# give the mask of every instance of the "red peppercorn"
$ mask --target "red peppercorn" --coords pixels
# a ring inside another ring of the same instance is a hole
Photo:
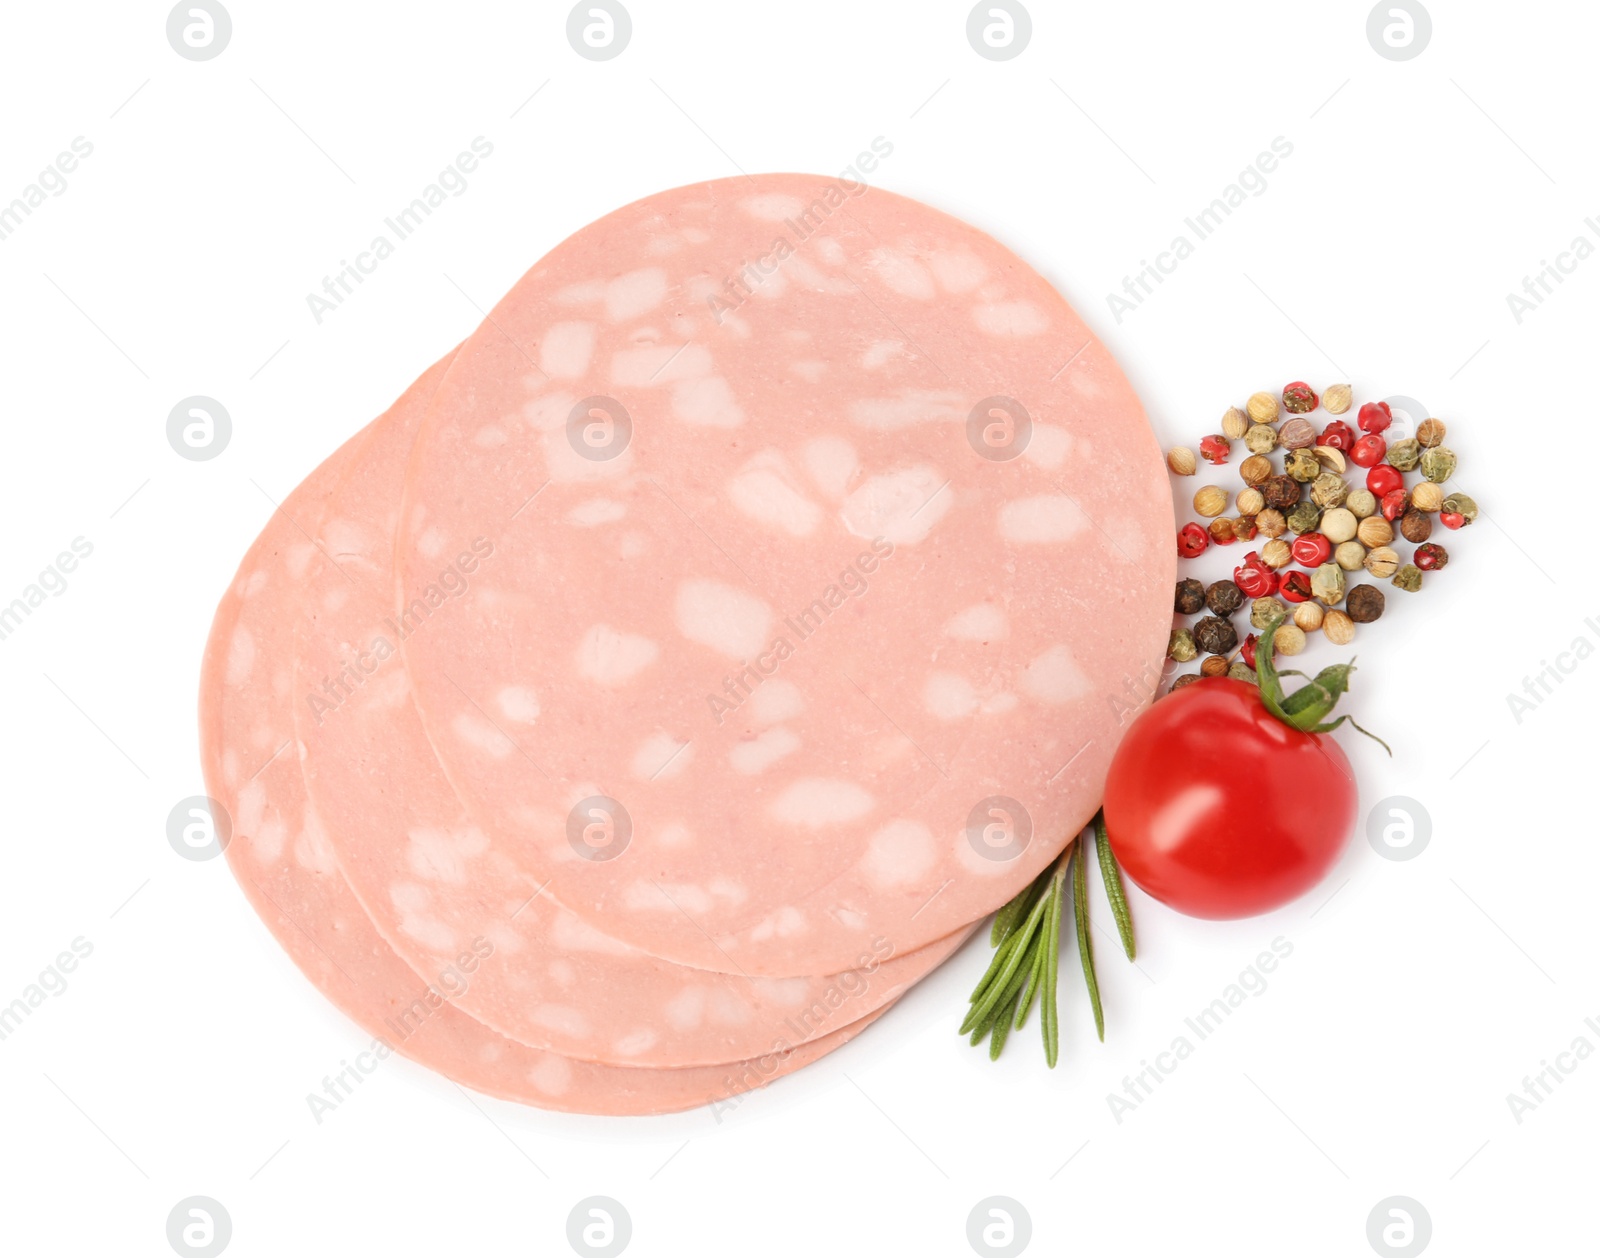
[[[1385,402],[1365,403],[1358,412],[1358,424],[1362,431],[1372,434],[1382,433],[1392,424],[1392,414],[1390,406]]]
[[[1258,530],[1253,516],[1242,516],[1233,521],[1235,539],[1242,541],[1252,541],[1256,538]]]
[[[1349,424],[1341,420],[1334,420],[1327,424],[1319,438],[1317,444],[1342,451],[1349,451],[1355,440],[1354,431]]]
[[[1402,473],[1390,464],[1381,463],[1369,468],[1366,478],[1366,488],[1380,499],[1392,492],[1403,487],[1404,481]]]
[[[1282,597],[1293,604],[1307,601],[1312,595],[1310,577],[1306,572],[1292,571],[1283,575],[1279,591]]]
[[[1465,518],[1461,513],[1442,511],[1439,518],[1441,523],[1447,528],[1453,530],[1461,529],[1466,522]]]
[[[1444,567],[1448,562],[1448,552],[1440,545],[1433,543],[1427,543],[1417,547],[1412,560],[1420,570],[1433,570]]]
[[[1268,597],[1276,592],[1279,582],[1279,574],[1265,564],[1257,551],[1246,553],[1242,564],[1234,570],[1234,582],[1245,595],[1252,599]]]
[[[1370,432],[1356,440],[1349,453],[1352,461],[1363,468],[1370,468],[1380,463],[1387,453],[1387,444],[1383,437]]]
[[[1241,657],[1246,666],[1252,669],[1256,669],[1256,658],[1258,639],[1258,635],[1253,633],[1246,637],[1241,646]]]
[[[1381,512],[1385,519],[1391,523],[1403,515],[1408,508],[1408,492],[1403,488],[1398,488],[1383,495],[1381,502]]]
[[[1329,561],[1333,548],[1331,541],[1321,533],[1311,532],[1298,536],[1291,546],[1291,552],[1295,561],[1308,568],[1313,568]]]
[[[1177,535],[1178,554],[1180,558],[1193,559],[1205,551],[1210,543],[1210,536],[1207,529],[1197,523],[1190,522],[1180,529]]]
[[[1282,394],[1285,411],[1296,414],[1302,414],[1315,410],[1319,402],[1318,396],[1306,382],[1296,381],[1285,386]]]
[[[1221,435],[1209,435],[1202,438],[1200,444],[1200,456],[1212,464],[1220,465],[1228,462],[1230,451],[1228,439]]]

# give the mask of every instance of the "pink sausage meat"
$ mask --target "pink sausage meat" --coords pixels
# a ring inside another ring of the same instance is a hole
[[[680,964],[751,975],[829,974],[849,968],[876,937],[902,955],[971,923],[1017,892],[1093,814],[1120,730],[1153,693],[1166,636],[1175,563],[1166,475],[1137,397],[1108,353],[1045,280],[985,233],[904,197],[795,174],[681,187],[623,208],[561,243],[514,288],[457,356],[411,454],[398,540],[400,618],[457,555],[493,547],[451,602],[448,632],[413,632],[402,647],[418,710],[445,772],[486,843],[482,858],[547,883],[553,900],[607,934]]]

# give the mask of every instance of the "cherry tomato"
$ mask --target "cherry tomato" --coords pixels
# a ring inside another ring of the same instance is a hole
[[[1357,790],[1351,765],[1334,739],[1293,729],[1268,712],[1255,685],[1230,678],[1208,678],[1162,697],[1131,725],[1115,755],[1107,781],[1104,812],[1112,848],[1125,873],[1146,892],[1180,912],[1200,918],[1233,919],[1268,912],[1294,900],[1316,885],[1336,863],[1353,829],[1357,812]]]

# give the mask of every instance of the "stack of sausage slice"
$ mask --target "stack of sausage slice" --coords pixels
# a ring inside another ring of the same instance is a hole
[[[517,284],[475,333],[289,494],[249,552],[218,610],[202,673],[202,745],[208,790],[233,821],[228,858],[249,900],[308,978],[379,1041],[471,1088],[547,1108],[614,1114],[669,1111],[728,1099],[816,1059],[859,1033],[1036,874],[1093,814],[1120,729],[1151,695],[1165,642],[1174,564],[1166,474],[1136,396],[1109,356],[1049,284],[991,238],[924,205],[846,181],[784,174],[683,187],[624,207],[560,244]]]

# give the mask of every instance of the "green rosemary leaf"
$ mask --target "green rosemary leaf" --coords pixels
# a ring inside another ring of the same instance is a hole
[[[1073,861],[1073,892],[1076,933],[1082,966],[1090,998],[1099,1040],[1104,1041],[1104,1018],[1094,965],[1089,919],[1087,888],[1087,855],[1081,848]]]
[[[1076,840],[1067,846],[1057,864],[1052,876],[1053,908],[1047,930],[1045,962],[1046,966],[1041,1009],[1042,1034],[1048,1067],[1053,1069],[1057,1063],[1059,1053],[1058,982],[1060,939],[1060,926],[1066,871]]]
[[[1094,825],[1096,840],[1095,844],[1102,880],[1113,914],[1124,951],[1130,961],[1136,957],[1136,945],[1133,925],[1120,869],[1110,844],[1103,811],[1095,816]]]
[[[1040,898],[1013,939],[1007,941],[1008,953],[1004,962],[982,995],[981,999],[977,999],[962,1026],[961,1033],[967,1033],[998,1004],[1008,988],[1044,915],[1050,896]]]
[[[1046,949],[1041,947],[1035,954],[1027,985],[1024,989],[1017,1012],[1014,1029],[1020,1030],[1024,1024],[1034,1001],[1042,986],[1045,970]]]
[[[1003,1015],[996,1021],[992,1034],[989,1054],[991,1061],[997,1060],[1003,1050],[1011,1029],[1013,1013],[1020,996],[1020,991],[1012,996],[1009,1004],[1003,1009]]]

